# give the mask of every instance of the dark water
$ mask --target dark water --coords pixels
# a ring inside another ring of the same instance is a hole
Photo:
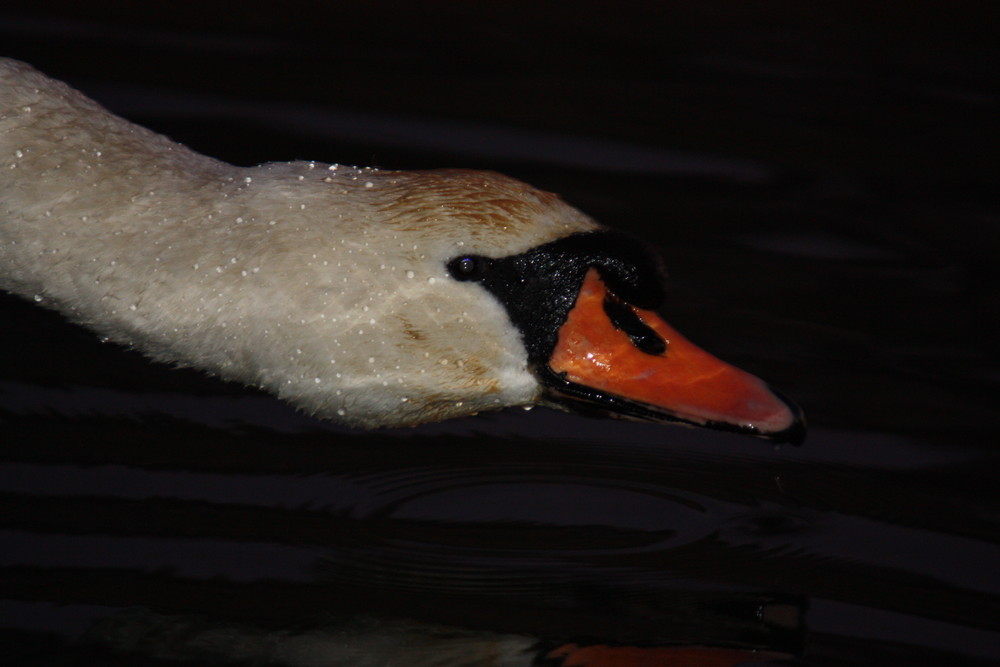
[[[350,8],[302,1],[262,8],[216,2],[164,12],[93,4],[46,12],[13,6],[0,12],[3,52],[67,80],[119,113],[220,158],[243,164],[275,159],[313,159],[401,168],[456,166],[498,169],[555,191],[603,222],[641,234],[660,248],[672,275],[667,318],[705,348],[766,378],[803,404],[812,428],[804,447],[780,448],[729,434],[591,420],[539,410],[506,412],[407,430],[363,433],[314,422],[266,396],[144,360],[17,298],[0,297],[0,632],[5,664],[560,665],[730,665],[746,662],[821,665],[993,665],[1000,657],[1000,402],[997,121],[1000,102],[990,16],[965,3],[895,9],[848,3],[834,14],[778,3],[646,11],[597,4],[545,10],[526,4],[421,7],[380,3]]]

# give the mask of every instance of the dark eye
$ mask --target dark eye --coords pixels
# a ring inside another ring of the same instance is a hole
[[[449,261],[446,268],[455,279],[464,281],[475,280],[481,278],[488,266],[489,262],[487,258],[476,256],[460,256]]]

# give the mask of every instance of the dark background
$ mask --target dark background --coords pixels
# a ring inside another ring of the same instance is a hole
[[[138,607],[272,628],[324,610],[418,620],[560,641],[577,639],[643,646],[690,642],[791,651],[805,664],[953,664],[1000,658],[998,468],[1000,287],[998,24],[990,3],[502,3],[286,2],[265,5],[215,1],[162,6],[146,3],[5,3],[0,12],[0,55],[24,60],[86,92],[116,113],[237,165],[300,158],[403,169],[457,166],[500,170],[559,194],[603,223],[636,232],[659,248],[672,276],[666,318],[703,347],[769,380],[803,404],[812,433],[802,449],[779,449],[735,436],[517,411],[408,430],[368,434],[317,424],[262,395],[143,360],[12,296],[0,299],[0,424],[3,428],[5,555],[0,577],[2,625],[25,654],[56,645],[46,658],[71,660],[74,635],[113,610]],[[220,592],[218,580],[284,580],[266,567],[253,575],[236,573],[228,549],[252,541],[304,547],[310,564],[300,588],[264,593],[248,584]],[[753,622],[745,600],[782,600],[803,609],[809,636]],[[301,601],[274,615],[274,597]],[[185,539],[227,547],[187,548]]]

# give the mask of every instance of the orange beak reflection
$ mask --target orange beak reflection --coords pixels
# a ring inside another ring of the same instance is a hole
[[[620,301],[607,290],[596,269],[589,269],[575,305],[560,330],[558,340],[548,365],[556,375],[550,383],[556,402],[643,421],[674,421],[741,432],[778,441],[798,443],[804,438],[804,424],[799,408],[772,391],[763,381],[716,358],[692,344],[652,311],[639,309]]]

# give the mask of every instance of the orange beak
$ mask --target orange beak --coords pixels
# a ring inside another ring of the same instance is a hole
[[[677,421],[693,425],[737,431],[782,442],[801,442],[804,436],[804,422],[799,408],[773,391],[760,379],[723,362],[692,344],[652,311],[636,308],[617,299],[607,288],[594,268],[587,273],[575,304],[559,331],[558,340],[547,365],[554,376],[547,381],[556,403],[573,403],[576,407],[643,421]]]

